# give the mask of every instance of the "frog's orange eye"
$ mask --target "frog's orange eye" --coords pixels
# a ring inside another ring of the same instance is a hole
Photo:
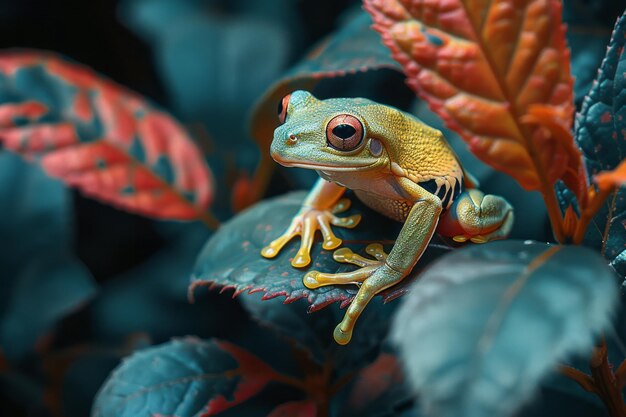
[[[279,124],[281,125],[285,123],[287,115],[287,109],[289,102],[291,94],[287,94],[289,95],[284,96],[280,102],[279,102],[277,111],[279,120]]]
[[[356,149],[362,142],[364,130],[362,124],[355,116],[344,114],[333,117],[326,127],[326,135],[328,144],[334,148],[343,151],[350,151]]]

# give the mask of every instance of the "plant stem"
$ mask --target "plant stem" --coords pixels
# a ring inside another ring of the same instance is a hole
[[[254,173],[253,180],[253,190],[254,194],[251,198],[250,203],[255,203],[263,196],[270,182],[275,167],[275,163],[269,155],[269,151],[260,156],[261,157]]]
[[[568,239],[564,232],[563,225],[563,217],[561,213],[554,189],[549,183],[541,190],[551,224],[554,235],[558,243],[564,244]]]
[[[558,369],[563,375],[579,384],[585,391],[597,394],[597,391],[594,382],[593,378],[589,375],[575,368],[568,366],[562,366]]]
[[[212,213],[207,211],[200,214],[198,218],[207,228],[214,231],[220,228],[220,223],[217,219]]]
[[[600,209],[610,195],[612,191],[603,190],[605,191],[599,191],[593,198],[588,207],[581,209],[581,215],[576,225],[576,229],[571,243],[578,245],[582,243],[587,229],[590,222],[594,216]]]
[[[599,346],[595,348],[590,362],[591,376],[593,379],[596,393],[603,402],[608,410],[611,417],[626,417],[626,406],[623,399],[621,391],[614,374],[608,361],[606,344],[603,338]]]

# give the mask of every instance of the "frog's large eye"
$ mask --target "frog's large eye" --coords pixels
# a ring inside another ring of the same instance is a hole
[[[364,130],[362,124],[355,116],[344,114],[333,117],[326,127],[326,135],[328,144],[334,148],[343,151],[350,151],[356,149],[362,142]]]
[[[291,94],[287,94],[287,95],[283,97],[281,101],[279,102],[277,110],[279,121],[279,125],[281,125],[285,123],[287,115],[287,110]]]

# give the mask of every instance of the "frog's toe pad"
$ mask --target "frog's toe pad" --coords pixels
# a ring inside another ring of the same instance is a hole
[[[308,266],[311,262],[311,258],[308,251],[306,250],[300,250],[292,260],[291,265],[296,268],[302,268]]]
[[[319,287],[322,285],[318,282],[317,278],[319,274],[319,272],[315,271],[309,271],[303,278],[303,283],[306,287],[310,289],[314,289]]]
[[[336,342],[341,345],[346,345],[350,342],[352,335],[352,331],[347,332],[341,329],[341,324],[340,324],[338,325],[337,325],[334,331],[333,336]]]

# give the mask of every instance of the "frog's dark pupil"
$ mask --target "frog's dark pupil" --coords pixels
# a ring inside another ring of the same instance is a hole
[[[346,139],[352,136],[356,133],[356,129],[352,126],[348,124],[340,124],[333,128],[333,134],[338,137],[342,139]]]
[[[277,114],[280,115],[282,114],[283,108],[283,104],[282,100],[280,101],[279,101],[277,110]]]

